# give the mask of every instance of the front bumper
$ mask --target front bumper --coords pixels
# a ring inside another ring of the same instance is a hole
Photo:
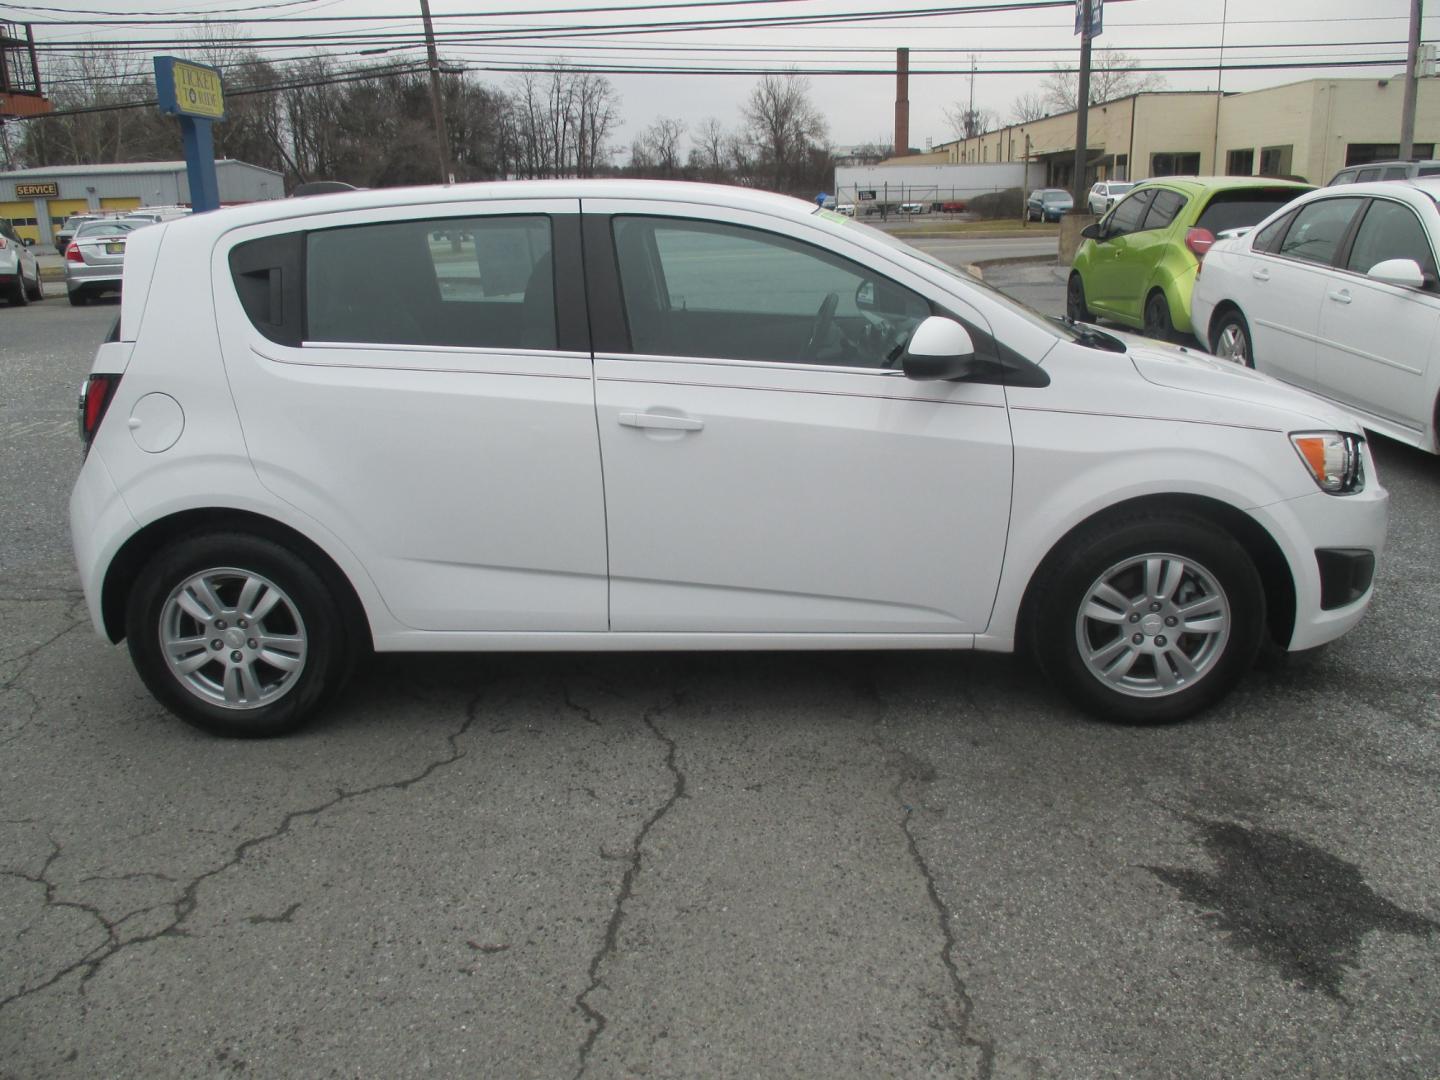
[[[1309,649],[1341,637],[1362,620],[1374,595],[1374,577],[1384,551],[1389,495],[1376,481],[1373,460],[1365,450],[1367,488],[1355,495],[1335,496],[1320,492],[1250,510],[1251,514],[1279,544],[1291,568],[1295,589],[1295,622],[1290,641],[1283,645],[1292,652]]]

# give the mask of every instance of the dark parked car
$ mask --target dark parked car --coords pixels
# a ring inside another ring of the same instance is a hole
[[[1062,189],[1037,189],[1028,197],[1026,209],[1026,220],[1058,222],[1063,214],[1070,212],[1073,208],[1073,198],[1070,192]]]

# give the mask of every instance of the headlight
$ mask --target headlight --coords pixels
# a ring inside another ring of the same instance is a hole
[[[1363,489],[1365,481],[1360,436],[1336,431],[1291,432],[1290,439],[1305,466],[1323,491],[1337,495],[1354,493]]]

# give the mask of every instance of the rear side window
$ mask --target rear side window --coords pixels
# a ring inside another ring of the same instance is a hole
[[[1301,208],[1278,250],[1280,255],[1316,263],[1331,265],[1356,211],[1364,200],[1356,197],[1322,199],[1308,204]]]
[[[1144,231],[1167,228],[1174,220],[1188,200],[1183,194],[1167,189],[1161,189],[1157,191],[1143,225]]]
[[[1379,180],[1381,176],[1381,169],[1377,168],[1368,168],[1366,169],[1361,169],[1356,175],[1357,182],[1369,182]]]
[[[1222,191],[1214,193],[1196,221],[1196,227],[1205,229],[1216,235],[1225,230],[1254,226],[1278,209],[1303,193],[1302,189],[1271,189]]]
[[[283,345],[299,346],[303,339],[303,312],[301,306],[301,271],[304,233],[295,232],[247,241],[234,247],[229,256],[229,263],[238,298],[253,325],[269,339]]]
[[[1270,253],[1275,252],[1289,225],[1296,215],[1292,212],[1281,217],[1268,225],[1257,233],[1252,242],[1252,250]]]
[[[1407,167],[1403,166],[1396,166],[1392,167],[1388,167],[1384,170],[1383,177],[1384,180],[1402,179],[1407,177],[1408,173]]]
[[[1428,176],[1440,174],[1440,166],[1431,165],[1429,166],[1420,166],[1417,175],[1422,176]]]
[[[537,349],[556,349],[557,334],[550,218],[542,216],[424,219],[312,231],[305,238],[305,341]]]

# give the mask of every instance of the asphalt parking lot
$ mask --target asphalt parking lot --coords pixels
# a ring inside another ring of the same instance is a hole
[[[378,657],[325,719],[296,738],[247,744],[203,737],[162,712],[139,683],[125,654],[91,632],[71,563],[65,502],[79,461],[73,394],[118,309],[112,301],[74,309],[53,293],[28,309],[0,308],[0,1076],[480,1076],[1435,1077],[1440,1061],[1440,460],[1377,438],[1380,477],[1393,493],[1390,543],[1370,617],[1338,644],[1254,671],[1219,709],[1181,726],[1131,730],[1082,718],[1013,657],[941,653]]]

